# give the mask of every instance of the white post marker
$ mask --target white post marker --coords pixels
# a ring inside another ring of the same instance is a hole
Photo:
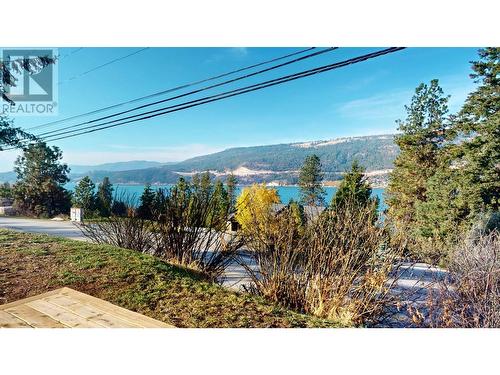
[[[70,215],[71,221],[81,223],[83,222],[83,209],[81,208],[76,207],[72,207],[70,213]]]

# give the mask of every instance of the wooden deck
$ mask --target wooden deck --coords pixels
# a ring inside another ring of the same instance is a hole
[[[154,319],[120,307],[95,297],[67,288],[62,288],[56,290],[3,305],[0,305],[0,328],[123,328],[172,328],[174,327]]]

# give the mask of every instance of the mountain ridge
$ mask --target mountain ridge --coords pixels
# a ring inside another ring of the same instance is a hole
[[[195,157],[176,163],[157,167],[118,172],[109,175],[112,182],[119,183],[153,184],[172,183],[176,182],[180,176],[189,177],[196,173],[207,171],[223,180],[231,173],[237,175],[240,183],[247,184],[258,182],[282,184],[297,184],[299,170],[304,160],[308,155],[317,154],[321,159],[326,181],[334,181],[340,179],[344,171],[350,168],[351,163],[356,159],[366,168],[367,172],[372,174],[372,178],[379,179],[380,171],[385,171],[383,174],[392,169],[394,159],[399,151],[392,134],[384,134],[374,136],[346,137],[318,141],[287,143],[268,145],[230,148],[219,152]],[[104,176],[102,172],[91,174],[92,178],[100,179]]]
[[[190,178],[193,174],[206,171],[223,180],[231,173],[237,176],[240,183],[247,184],[259,182],[275,184],[296,184],[298,180],[298,172],[304,160],[308,155],[315,154],[321,158],[325,181],[335,181],[340,179],[344,171],[350,168],[351,163],[356,159],[365,167],[369,178],[379,185],[393,166],[393,162],[399,151],[392,134],[384,134],[371,136],[345,137],[324,140],[229,148],[219,152],[190,158],[180,162],[164,163],[152,161],[137,160],[133,161],[101,164],[93,166],[73,165],[70,177],[74,181],[87,174],[96,182],[107,176],[114,183],[144,184],[149,183],[154,184],[175,183],[181,175]],[[12,172],[0,173],[0,182],[5,175],[15,176]]]

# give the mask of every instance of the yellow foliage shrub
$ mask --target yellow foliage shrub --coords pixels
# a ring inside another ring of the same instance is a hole
[[[244,188],[237,200],[237,206],[236,219],[240,225],[242,230],[245,231],[253,227],[258,226],[262,229],[271,222],[270,218],[272,214],[272,205],[275,204],[280,203],[280,199],[277,190],[272,188],[268,188],[264,185],[255,184],[251,186]]]

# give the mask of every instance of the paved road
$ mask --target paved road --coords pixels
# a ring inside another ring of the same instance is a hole
[[[67,221],[36,219],[11,217],[4,217],[0,216],[0,228],[11,229],[13,230],[31,233],[40,233],[77,240],[86,241],[87,239],[83,236],[81,232],[72,222]]]

